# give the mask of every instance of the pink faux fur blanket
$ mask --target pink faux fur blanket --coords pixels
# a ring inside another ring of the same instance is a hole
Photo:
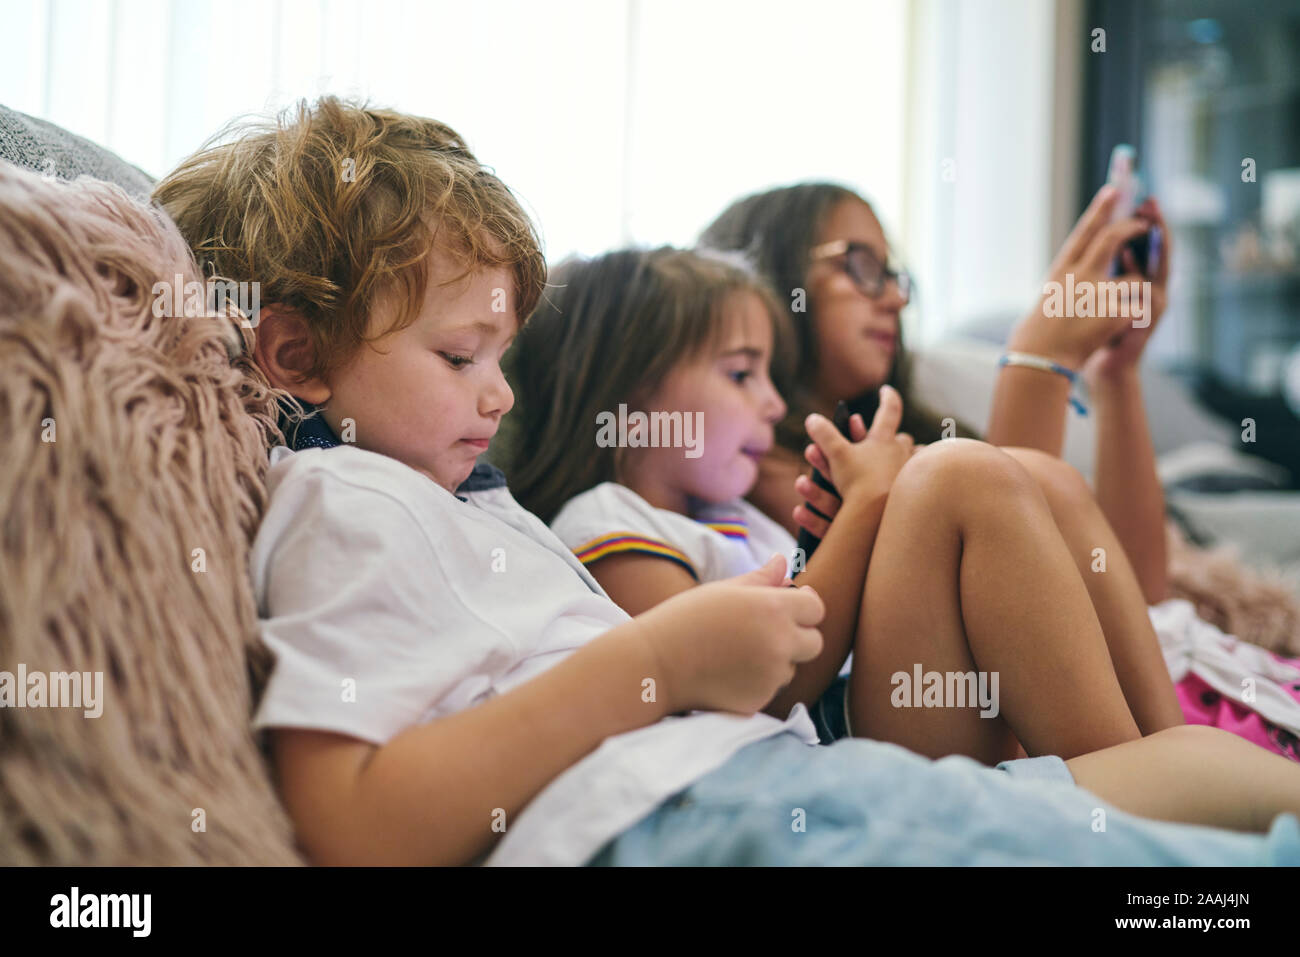
[[[250,730],[252,674],[267,663],[256,637],[257,614],[246,567],[248,549],[264,508],[267,440],[275,436],[275,393],[243,358],[230,362],[248,333],[229,318],[159,318],[153,308],[155,282],[201,279],[182,237],[165,218],[102,182],[54,183],[0,162],[0,662],[0,831],[0,864],[300,864],[290,825]],[[64,702],[74,699],[73,671],[82,676],[80,707],[50,707],[60,683]],[[89,700],[99,679],[103,686],[96,705]]]
[[[1280,654],[1300,657],[1300,604],[1295,589],[1280,572],[1256,571],[1245,565],[1235,549],[1225,546],[1206,550],[1189,543],[1171,521],[1168,525],[1169,583],[1170,597],[1188,599],[1196,607],[1199,617],[1218,626],[1222,631]]]

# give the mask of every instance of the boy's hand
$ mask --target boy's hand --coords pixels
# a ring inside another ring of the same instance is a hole
[[[692,709],[754,714],[762,708],[794,677],[796,665],[816,658],[822,648],[822,637],[817,628],[826,611],[820,598],[810,587],[783,587],[785,559],[776,554],[765,566],[745,575],[696,587],[671,598],[635,619],[659,664],[658,694],[668,714]]]
[[[1113,223],[1109,221],[1120,194],[1113,187],[1105,186],[1098,192],[1069,235],[1049,270],[1051,281],[1060,285],[1062,310],[1070,309],[1066,315],[1047,315],[1046,306],[1049,296],[1045,290],[1035,309],[1014,330],[1008,342],[1009,350],[1044,356],[1076,371],[1097,349],[1132,328],[1137,309],[1148,307],[1130,305],[1131,317],[1077,317],[1073,315],[1073,304],[1064,302],[1067,274],[1073,276],[1073,287],[1077,290],[1090,283],[1094,285],[1094,313],[1101,311],[1095,283],[1106,281],[1128,283],[1145,281],[1130,259],[1125,259],[1126,274],[1109,278],[1107,271],[1123,245],[1151,229],[1151,220],[1134,216]]]
[[[842,498],[852,495],[873,498],[886,496],[898,473],[914,452],[914,444],[910,435],[896,432],[902,417],[902,399],[892,386],[881,386],[879,404],[871,426],[861,440],[852,442],[845,438],[833,424],[823,416],[815,414],[809,416],[806,425],[813,442],[805,452],[806,458],[836,486]],[[861,416],[854,416],[858,424],[851,423],[851,430],[858,432],[861,428]]]

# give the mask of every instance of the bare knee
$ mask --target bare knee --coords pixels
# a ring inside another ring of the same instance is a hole
[[[1001,447],[1001,451],[1019,463],[1035,481],[1047,499],[1054,513],[1074,514],[1079,510],[1091,506],[1095,501],[1092,490],[1083,475],[1073,466],[1059,458],[1037,449],[1013,447]]]
[[[948,500],[986,500],[991,496],[1007,496],[1041,500],[1037,485],[1031,473],[1020,462],[997,447],[976,440],[953,438],[933,443],[918,450],[899,473],[893,489],[936,492]]]
[[[1160,740],[1164,746],[1199,755],[1203,755],[1210,751],[1226,748],[1239,748],[1244,739],[1225,730],[1213,726],[1194,724],[1183,724],[1162,729],[1146,737]]]

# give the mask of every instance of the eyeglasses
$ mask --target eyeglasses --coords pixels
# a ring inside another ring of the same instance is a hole
[[[871,298],[878,298],[884,293],[887,282],[892,279],[896,285],[900,296],[905,303],[909,302],[915,290],[915,286],[911,276],[905,269],[892,269],[885,266],[867,244],[843,240],[838,240],[814,247],[810,252],[810,258],[814,261],[842,256],[844,270],[863,294]]]

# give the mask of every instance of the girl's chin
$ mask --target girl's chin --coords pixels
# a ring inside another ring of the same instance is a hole
[[[837,401],[841,399],[848,400],[877,391],[888,379],[888,370],[875,368],[867,369],[858,368],[846,375],[827,381],[820,394],[824,396],[833,396]]]
[[[758,463],[748,456],[742,456],[744,460],[742,470],[733,484],[733,493],[725,497],[727,501],[745,497],[752,491],[757,482],[759,475],[759,468]]]
[[[844,384],[852,383],[852,387],[847,390],[853,397],[876,391],[888,381],[893,365],[892,357],[883,353],[858,356],[852,367],[844,377]]]
[[[876,392],[888,381],[891,367],[883,364],[875,366],[868,370],[860,370],[860,374],[854,378],[855,387],[848,391],[848,396],[852,398]]]
[[[747,496],[756,483],[756,475],[754,480],[738,480],[711,484],[706,493],[702,494],[689,493],[691,499],[706,505],[722,505]]]

